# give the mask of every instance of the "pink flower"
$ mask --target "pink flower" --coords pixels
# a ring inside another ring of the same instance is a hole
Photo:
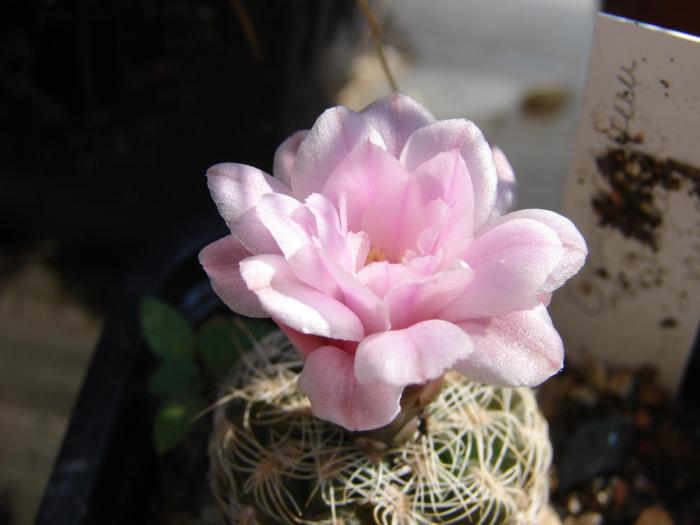
[[[393,94],[374,103],[359,113],[338,106],[324,112],[309,131],[296,132],[279,147],[274,157],[274,178],[253,167],[231,163],[214,165],[207,173],[210,191],[232,234],[202,249],[200,259],[219,297],[236,312],[253,317],[270,316],[303,354],[306,362],[298,384],[310,400],[314,415],[355,431],[387,425],[399,412],[403,387],[435,379],[453,367],[473,381],[515,386],[538,384],[562,368],[563,346],[545,308],[550,294],[580,269],[587,253],[583,238],[569,220],[548,210],[524,210],[502,215],[513,204],[515,181],[511,167],[499,149],[491,149],[474,123],[461,119],[437,121],[424,107],[405,95]]]

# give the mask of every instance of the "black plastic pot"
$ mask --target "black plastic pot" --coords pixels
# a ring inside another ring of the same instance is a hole
[[[151,522],[154,489],[158,482],[160,460],[153,449],[151,430],[157,402],[147,394],[146,383],[155,363],[142,339],[138,319],[138,305],[143,295],[157,295],[176,306],[195,323],[221,307],[196,259],[197,252],[208,243],[224,235],[226,229],[209,201],[210,212],[168,235],[129,273],[118,293],[90,365],[36,519],[37,525],[134,524]],[[203,82],[222,91],[203,91],[217,96],[197,98],[197,108],[214,104],[216,120],[198,109],[189,124],[198,123],[206,128],[207,159],[213,162],[231,157],[268,168],[275,147],[290,131],[309,126],[325,106],[333,89],[324,60],[327,44],[343,26],[353,28],[357,9],[352,1],[332,2],[305,0],[290,2],[269,0],[247,3],[266,55],[260,64],[251,59],[248,46],[236,22],[226,41],[226,76],[218,69],[206,70],[207,74],[217,73],[217,82]],[[160,218],[166,202],[169,209],[181,202],[169,198],[174,195],[158,193],[168,183],[172,194],[185,195],[184,202],[200,202],[204,189],[187,191],[187,182],[177,179],[178,174],[193,172],[188,168],[175,170],[160,166],[152,176],[165,178],[156,180],[156,193],[161,200],[148,204],[148,214],[124,217],[139,227],[137,239],[151,239],[153,234],[138,217]],[[109,19],[81,4],[80,14],[86,27],[103,28],[103,18],[116,28]],[[224,142],[231,152],[222,158],[210,150],[212,141]],[[225,3],[212,8],[217,16],[235,18]],[[198,165],[193,151],[188,151],[186,163]],[[214,124],[221,115],[225,124],[218,128]],[[170,13],[157,3],[156,12]],[[202,75],[195,70],[187,70],[191,76]],[[123,168],[118,181],[123,183]],[[168,153],[174,144],[167,143]]]
[[[202,247],[227,233],[221,219],[212,211],[169,235],[154,247],[129,273],[118,294],[91,362],[36,520],[37,525],[134,524],[147,522],[157,480],[159,460],[153,446],[151,432],[156,403],[147,392],[146,383],[155,363],[142,338],[138,314],[140,301],[146,295],[157,295],[179,308],[194,324],[221,306],[197,260],[197,253]]]

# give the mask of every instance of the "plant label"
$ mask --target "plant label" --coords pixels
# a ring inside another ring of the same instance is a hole
[[[553,311],[556,324],[566,343],[569,357],[575,361],[587,355],[613,366],[653,365],[658,369],[661,383],[672,392],[677,392],[697,332],[700,315],[700,39],[682,34],[600,13],[597,20],[577,132],[571,170],[564,201],[564,211],[584,234],[591,254],[582,273],[554,298]]]

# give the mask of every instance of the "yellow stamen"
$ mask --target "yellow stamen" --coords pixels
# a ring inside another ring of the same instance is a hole
[[[375,262],[379,262],[386,261],[387,259],[386,255],[380,250],[374,247],[372,247],[367,257],[365,262],[365,266],[371,263]]]

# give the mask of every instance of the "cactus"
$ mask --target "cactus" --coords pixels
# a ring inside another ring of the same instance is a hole
[[[457,373],[447,373],[432,402],[424,406],[396,433],[354,433],[312,416],[307,398],[297,390],[296,380],[303,363],[282,332],[273,332],[242,357],[234,369],[216,411],[214,432],[210,444],[212,489],[229,524],[402,524],[534,524],[539,509],[547,501],[551,450],[546,423],[539,412],[532,391],[525,388],[504,388],[470,382]]]

